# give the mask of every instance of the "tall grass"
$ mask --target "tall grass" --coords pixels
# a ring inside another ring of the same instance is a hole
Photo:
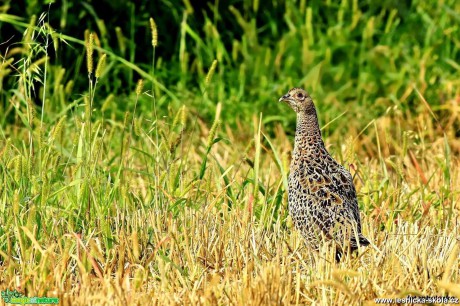
[[[243,30],[241,40],[235,39],[230,50],[226,48],[212,16],[205,18],[203,37],[187,23],[191,8],[183,11],[177,59],[177,84],[170,84],[160,71],[169,67],[153,54],[150,68],[130,61],[101,45],[98,35],[88,33],[86,42],[62,34],[59,47],[71,44],[79,51],[75,65],[56,65],[43,42],[57,37],[56,32],[44,22],[46,14],[28,23],[2,13],[0,20],[27,29],[23,43],[2,56],[0,75],[7,86],[2,90],[0,144],[0,290],[16,288],[28,296],[58,296],[63,304],[250,304],[353,304],[371,302],[378,297],[404,297],[408,295],[447,295],[460,297],[459,280],[459,143],[457,139],[459,91],[454,62],[458,55],[455,20],[456,13],[442,14],[452,3],[436,6],[419,1],[411,18],[433,26],[432,18],[438,17],[434,32],[425,33],[424,44],[409,36],[401,16],[393,8],[379,13],[359,10],[356,0],[326,7],[338,19],[316,26],[319,6],[301,1],[298,5],[286,2],[283,15],[288,30],[280,34],[275,49],[262,38],[254,14],[228,7]],[[319,252],[311,253],[293,228],[286,209],[286,180],[292,147],[293,115],[276,103],[279,94],[295,84],[311,90],[319,109],[328,150],[355,175],[365,234],[372,245],[336,264],[328,243]],[[111,72],[123,69],[140,74],[142,80],[129,96],[114,95]],[[152,50],[166,33],[159,23],[157,33],[151,28]],[[88,88],[80,93],[71,89],[81,76],[88,79]],[[41,108],[34,103],[34,82],[40,83]],[[94,53],[84,72],[78,69],[93,48]],[[269,24],[266,28],[275,33],[277,28]],[[247,10],[260,10],[256,3]],[[76,70],[73,79],[67,69]]]

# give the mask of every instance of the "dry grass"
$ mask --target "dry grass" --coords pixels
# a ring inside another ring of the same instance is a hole
[[[17,287],[29,296],[59,296],[63,304],[146,304],[211,304],[261,305],[270,304],[353,304],[372,301],[378,297],[404,297],[409,294],[458,296],[459,268],[459,237],[458,212],[459,160],[446,150],[443,139],[432,133],[423,136],[424,149],[409,140],[406,151],[415,153],[400,156],[388,155],[392,151],[400,151],[401,140],[382,135],[396,124],[413,124],[393,117],[391,126],[385,118],[376,123],[374,133],[371,128],[355,138],[355,146],[329,147],[338,156],[346,156],[357,170],[355,178],[361,203],[364,232],[373,245],[336,265],[327,244],[318,254],[309,252],[286,218],[286,197],[283,191],[281,205],[276,209],[276,197],[282,189],[291,143],[279,127],[274,135],[258,138],[248,146],[240,146],[250,140],[241,141],[236,132],[223,128],[218,135],[227,139],[227,143],[220,141],[211,146],[203,179],[197,179],[209,141],[209,131],[204,124],[199,124],[200,133],[179,142],[180,159],[169,154],[172,145],[162,141],[162,177],[157,182],[160,186],[156,189],[146,174],[153,166],[144,164],[140,151],[154,152],[154,141],[146,134],[151,128],[142,129],[141,136],[132,135],[131,148],[124,153],[125,167],[120,185],[114,184],[103,192],[119,194],[108,205],[109,213],[95,216],[78,232],[73,231],[69,219],[62,219],[60,211],[74,194],[71,186],[53,198],[62,208],[43,207],[32,201],[16,210],[7,207],[11,217],[6,236],[8,249],[0,254],[3,258],[0,290]],[[367,159],[358,154],[363,147],[374,148],[379,134],[381,159]],[[259,153],[259,191],[254,198],[254,159]],[[1,157],[6,165],[20,149],[10,144]],[[100,164],[112,155],[111,141],[105,138]],[[31,213],[40,214],[45,225],[40,235]],[[168,131],[171,139],[178,137],[172,126],[164,123],[161,130]],[[94,197],[93,207],[102,206],[105,199]],[[96,183],[89,193],[97,197],[101,191]],[[70,175],[62,182],[64,186],[74,184]],[[254,119],[254,134],[258,136],[258,119]],[[68,174],[75,173],[75,165],[67,165]],[[452,151],[458,152],[458,147],[451,147]],[[15,166],[9,174],[14,176]],[[446,181],[446,168],[450,174]]]

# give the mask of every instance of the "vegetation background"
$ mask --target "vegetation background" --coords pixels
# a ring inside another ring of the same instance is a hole
[[[189,1],[72,1],[6,0],[0,7],[0,272],[0,290],[16,289],[28,296],[57,296],[63,304],[313,304],[373,304],[376,298],[404,297],[411,295],[460,296],[459,235],[460,69],[460,3],[456,1],[354,1],[212,1],[196,4]],[[294,85],[310,90],[319,112],[323,135],[331,155],[353,172],[358,193],[365,235],[373,245],[336,264],[327,244],[319,253],[310,253],[292,226],[287,213],[286,181],[295,126],[295,114],[277,99]]]

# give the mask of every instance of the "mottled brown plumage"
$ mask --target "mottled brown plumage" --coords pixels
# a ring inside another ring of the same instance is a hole
[[[361,233],[361,224],[356,193],[351,174],[341,165],[334,160],[327,151],[322,139],[315,107],[310,95],[304,90],[300,88],[293,88],[279,100],[287,103],[297,114],[297,124],[288,185],[289,189],[288,196],[289,212],[297,229],[301,232],[307,244],[316,251],[324,240],[335,240],[338,246],[337,259],[340,259],[343,249],[349,246],[351,250],[357,249],[359,245],[364,246],[370,243]]]

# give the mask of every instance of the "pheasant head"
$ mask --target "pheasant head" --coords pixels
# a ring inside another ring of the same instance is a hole
[[[312,107],[313,106],[313,102],[308,92],[301,88],[292,88],[292,89],[288,91],[288,93],[282,96],[279,100],[281,102],[286,102],[294,111],[298,113],[306,110]]]

